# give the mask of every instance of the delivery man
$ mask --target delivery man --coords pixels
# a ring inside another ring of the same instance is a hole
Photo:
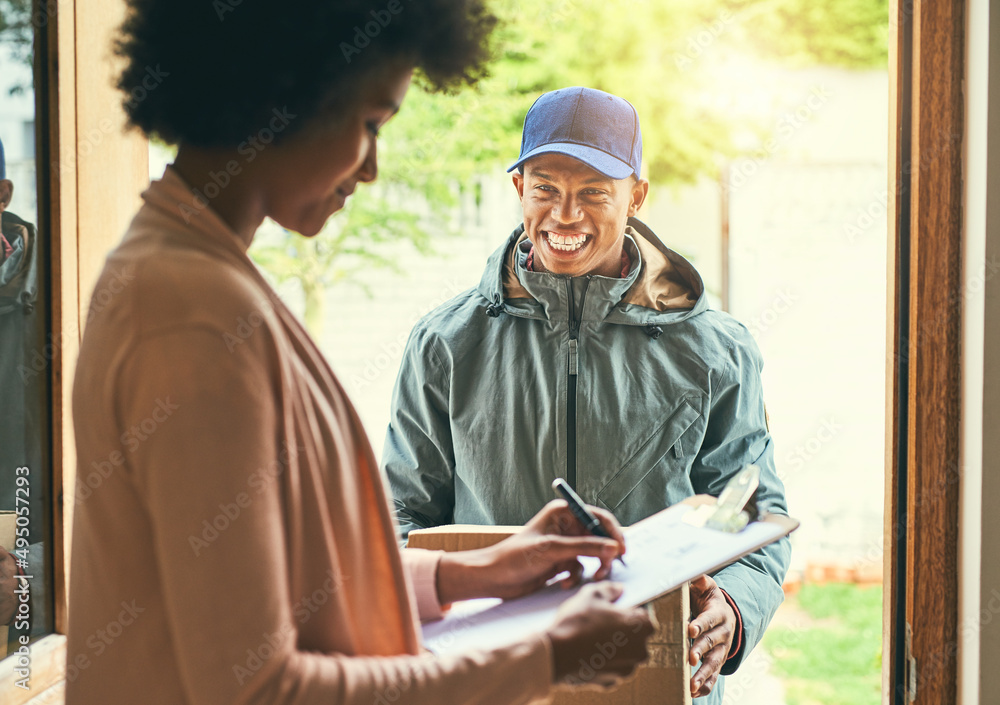
[[[700,274],[635,217],[648,194],[649,183],[640,177],[642,143],[638,116],[630,102],[598,90],[574,87],[543,94],[526,114],[520,156],[509,170],[523,210],[523,221],[489,259],[480,284],[424,316],[411,332],[396,385],[383,456],[402,532],[448,523],[522,525],[552,497],[552,479],[563,476],[587,502],[612,511],[626,526],[697,493],[719,494],[729,479],[751,462],[761,469],[757,502],[772,512],[786,513],[783,486],[776,473],[762,396],[760,352],[746,328],[727,314],[709,308]],[[692,661],[701,664],[692,677],[691,694],[721,703],[720,675],[732,674],[761,638],[779,604],[791,550],[787,537],[692,585]]]

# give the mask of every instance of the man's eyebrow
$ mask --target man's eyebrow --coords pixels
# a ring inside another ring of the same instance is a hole
[[[600,176],[596,176],[588,179],[583,182],[585,185],[594,184],[605,184],[612,180],[606,177]],[[537,170],[532,170],[531,174],[537,177],[551,181],[554,180],[552,176],[545,172]]]

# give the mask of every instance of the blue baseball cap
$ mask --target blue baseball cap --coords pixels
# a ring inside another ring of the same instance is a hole
[[[539,97],[527,112],[524,123],[520,157],[507,171],[521,167],[525,161],[541,154],[558,153],[573,157],[612,179],[621,179],[640,174],[642,143],[640,127],[636,110],[628,101],[600,90],[582,87],[570,87],[546,93]]]
[[[0,180],[6,179],[6,174],[5,155],[2,140],[0,140]]]

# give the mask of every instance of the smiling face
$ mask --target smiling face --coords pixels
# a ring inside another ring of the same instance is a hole
[[[273,149],[262,149],[260,155],[266,178],[263,191],[267,194],[266,214],[285,228],[309,236],[317,234],[332,214],[341,209],[358,184],[374,181],[377,175],[377,137],[379,129],[397,112],[409,87],[412,71],[409,66],[388,68],[371,76],[347,115],[333,122],[317,120]]]
[[[630,177],[619,180],[612,179],[596,171],[577,159],[561,154],[544,154],[524,162],[524,175],[514,173],[513,180],[522,204],[525,232],[535,247],[534,262],[547,272],[570,276],[593,274],[619,278],[621,271],[621,255],[627,218],[636,214],[648,191],[648,182]]]

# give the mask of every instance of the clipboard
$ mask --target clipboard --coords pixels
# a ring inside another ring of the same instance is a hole
[[[705,573],[712,573],[789,534],[800,526],[797,520],[781,514],[758,513],[753,500],[760,472],[755,466],[746,466],[728,485],[718,499],[707,495],[695,496],[655,514],[625,529],[628,567],[614,563],[610,579],[623,585],[624,591],[616,604],[626,607],[644,605]],[[552,585],[531,595],[513,600],[481,599],[456,603],[443,619],[422,625],[423,644],[429,650],[437,654],[462,653],[471,649],[498,648],[518,642],[551,626],[562,603],[574,595],[579,588],[568,591]],[[600,562],[597,558],[582,557],[585,581],[596,572]]]

